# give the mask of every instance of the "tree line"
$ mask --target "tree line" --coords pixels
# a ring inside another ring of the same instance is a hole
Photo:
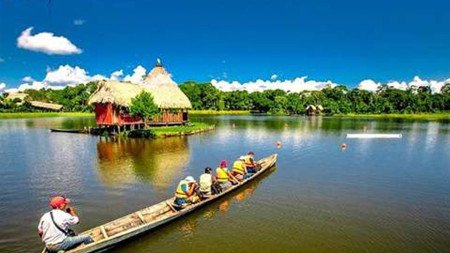
[[[425,113],[450,111],[450,83],[445,84],[442,88],[441,93],[432,93],[428,86],[415,87],[405,90],[394,89],[383,85],[375,92],[357,89],[349,89],[345,86],[328,87],[318,91],[305,91],[298,93],[286,92],[282,90],[266,90],[262,92],[232,91],[228,92],[220,91],[210,83],[200,83],[192,81],[187,81],[178,86],[186,94],[195,110],[247,110],[260,113],[281,114],[304,114],[307,105],[320,105],[324,108],[323,113],[328,115],[354,113],[372,113],[376,114],[387,113]],[[89,112],[93,110],[92,106],[87,104],[88,99],[97,87],[97,81],[57,90],[44,89],[38,90],[24,90],[28,97],[23,101],[5,99],[7,93],[0,96],[0,111],[8,112],[34,111],[39,110],[32,107],[28,101],[38,101],[54,103],[63,105],[63,111],[70,111]]]
[[[58,104],[63,105],[63,111],[70,112],[92,112],[93,108],[87,102],[90,96],[97,88],[97,82],[90,82],[85,84],[80,84],[72,87],[68,86],[61,90],[43,89],[38,90],[30,89],[25,90],[24,93],[28,95],[23,101],[17,98],[13,99],[6,99],[9,94],[7,93],[0,95],[0,112],[24,112],[41,111],[43,110],[32,107],[29,101],[38,101]]]
[[[387,86],[381,86],[376,92],[372,92],[355,88],[350,90],[345,86],[328,87],[317,91],[305,91],[298,93],[292,93],[281,90],[266,90],[262,92],[233,91],[225,92],[219,90],[209,83],[199,83],[190,81],[183,83],[179,86],[183,92],[187,95],[191,102],[194,109],[199,110],[250,110],[255,112],[277,114],[304,114],[305,110],[308,105],[320,105],[324,108],[323,112],[328,115],[339,114],[357,113],[361,114],[366,113],[372,113],[376,114],[387,113],[426,113],[446,111],[450,111],[450,83],[445,84],[442,88],[441,93],[432,93],[430,87],[427,86],[415,87],[405,90],[394,89]]]

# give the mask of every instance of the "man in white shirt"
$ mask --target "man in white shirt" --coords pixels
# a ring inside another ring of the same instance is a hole
[[[213,177],[211,174],[212,170],[210,167],[206,167],[208,168],[205,168],[204,174],[201,175],[199,179],[199,189],[203,194],[207,195],[211,195],[211,187],[213,183]]]
[[[42,216],[38,226],[38,231],[39,235],[46,246],[48,252],[66,251],[74,248],[82,244],[87,244],[93,242],[92,238],[88,235],[71,236],[69,233],[69,226],[74,225],[79,223],[79,219],[74,208],[68,207],[70,200],[61,196],[55,196],[50,201],[51,211],[46,213]]]
[[[212,168],[208,167],[206,167],[203,174],[200,176],[199,183],[199,189],[203,194],[207,196],[213,194],[217,194],[221,192],[221,188],[219,183],[217,181],[212,175]]]

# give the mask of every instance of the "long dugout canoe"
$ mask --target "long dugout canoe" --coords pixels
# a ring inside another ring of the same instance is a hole
[[[81,246],[66,252],[69,253],[85,253],[103,251],[115,245],[138,235],[156,228],[173,220],[183,216],[241,187],[245,184],[253,180],[275,165],[277,158],[277,154],[273,154],[258,161],[261,167],[261,169],[251,177],[225,190],[219,194],[212,195],[198,203],[192,204],[180,210],[176,210],[172,204],[174,201],[174,197],[130,214],[86,231],[80,234],[89,235],[93,238],[94,242],[90,244]]]

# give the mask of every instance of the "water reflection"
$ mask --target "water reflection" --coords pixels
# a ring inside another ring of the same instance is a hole
[[[88,116],[84,117],[78,117],[74,118],[68,117],[30,118],[16,119],[12,119],[0,120],[0,128],[15,131],[26,130],[32,128],[43,128],[47,129],[52,128],[75,129],[82,129],[82,128],[95,126],[95,118]]]
[[[124,139],[118,139],[114,141],[110,139],[101,138],[97,144],[98,158],[98,170],[100,179],[107,185],[115,187],[138,181],[149,183],[155,187],[164,190],[170,185],[173,180],[179,178],[183,173],[183,168],[188,164],[190,157],[189,147],[187,138],[169,138],[152,140],[134,139],[122,140]]]
[[[244,202],[247,198],[251,197],[256,188],[257,188],[258,184],[254,183],[256,184],[249,185],[243,190],[242,190],[232,198],[226,199],[221,202],[218,207],[219,212],[224,215],[227,214],[232,204],[233,199],[237,202],[235,203],[240,203]]]

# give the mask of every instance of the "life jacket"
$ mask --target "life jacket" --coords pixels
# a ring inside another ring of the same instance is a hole
[[[227,182],[229,177],[227,172],[226,168],[223,168],[219,167],[216,169],[217,179],[220,182]]]
[[[253,167],[254,165],[252,161],[252,157],[250,155],[246,155],[244,161],[246,166],[248,166]]]
[[[189,182],[188,182],[185,180],[181,180],[178,185],[176,190],[175,197],[180,198],[188,198],[189,196],[182,190],[182,186],[185,185],[186,185],[188,190],[189,190]]]
[[[245,171],[244,166],[245,166],[243,161],[238,160],[233,163],[233,167],[232,171],[233,171],[239,174],[244,175],[245,173]]]

